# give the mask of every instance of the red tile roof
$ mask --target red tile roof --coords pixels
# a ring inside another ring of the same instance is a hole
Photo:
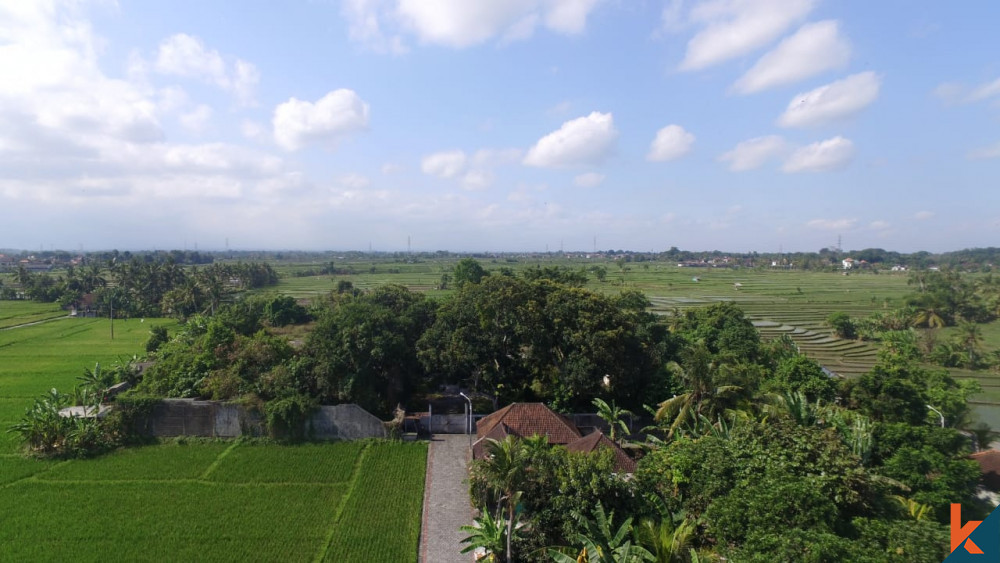
[[[971,455],[972,458],[979,463],[983,478],[983,482],[986,487],[995,491],[1000,491],[1000,451],[996,450],[987,450],[989,451],[978,452]]]
[[[568,451],[575,452],[580,452],[588,454],[592,453],[602,448],[610,448],[613,452],[615,463],[615,467],[618,473],[634,473],[636,469],[636,462],[617,444],[608,438],[600,431],[596,431],[565,446]]]
[[[509,433],[523,438],[538,435],[543,435],[547,437],[550,444],[567,444],[580,438],[581,434],[572,422],[562,416],[557,414],[541,403],[514,403],[483,418],[477,424],[477,437],[482,438],[488,434],[499,424],[505,424]]]

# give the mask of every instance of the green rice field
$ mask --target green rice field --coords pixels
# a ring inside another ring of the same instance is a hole
[[[229,561],[416,561],[427,450],[423,443],[355,442],[291,445],[242,441],[178,440],[155,445],[120,450],[91,460],[45,461],[20,457],[16,436],[6,431],[32,403],[33,398],[53,387],[70,392],[84,368],[141,353],[151,325],[174,325],[174,321],[162,319],[115,321],[115,339],[111,341],[109,320],[65,318],[0,331],[0,508],[0,561],[99,561],[116,560]]]
[[[43,321],[67,316],[66,312],[60,309],[58,305],[50,303],[37,303],[29,301],[0,301],[0,330],[14,326]]]
[[[122,450],[97,459],[56,462],[5,456],[0,460],[0,559],[11,561],[184,560],[213,561],[251,560],[256,561],[416,561],[420,526],[426,456],[425,444],[381,442],[310,444],[291,446],[245,442],[189,441]]]

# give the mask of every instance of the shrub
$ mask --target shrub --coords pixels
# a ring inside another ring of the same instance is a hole
[[[146,343],[145,348],[147,353],[155,353],[160,347],[160,346],[168,341],[168,334],[167,329],[163,326],[153,326],[150,330],[150,336]]]
[[[286,397],[272,400],[265,404],[264,411],[268,429],[272,437],[283,438],[292,441],[302,441],[306,436],[306,422],[311,413],[317,408],[316,400],[306,395],[297,394]]]
[[[853,339],[857,337],[856,327],[854,322],[847,313],[841,312],[834,312],[827,319],[827,323],[834,331],[838,337],[846,339]]]

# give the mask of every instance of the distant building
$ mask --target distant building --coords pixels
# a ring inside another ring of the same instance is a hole
[[[846,270],[852,269],[854,266],[854,259],[849,257],[844,259],[843,258],[842,265],[843,269]]]

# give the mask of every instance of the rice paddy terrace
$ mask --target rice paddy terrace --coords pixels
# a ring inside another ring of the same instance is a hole
[[[869,371],[875,362],[876,347],[869,343],[837,338],[824,321],[831,313],[842,311],[856,318],[867,316],[876,310],[892,308],[901,304],[901,297],[909,291],[904,278],[896,276],[847,276],[832,274],[730,271],[715,270],[693,271],[689,269],[683,272],[692,275],[676,282],[668,282],[667,289],[650,287],[647,291],[655,311],[663,314],[722,301],[732,301],[740,306],[765,338],[772,339],[787,334],[803,352],[834,372],[849,377]]]
[[[871,369],[875,362],[877,347],[871,343],[837,338],[824,321],[831,313],[842,311],[856,318],[866,317],[877,311],[893,309],[902,305],[904,296],[912,292],[905,275],[821,273],[785,271],[760,271],[684,268],[675,268],[656,275],[650,272],[636,275],[635,285],[650,296],[654,311],[668,315],[675,311],[731,300],[743,309],[764,338],[776,338],[786,334],[796,343],[801,351],[835,373],[848,377],[859,375]],[[993,427],[1000,427],[1000,377],[995,373],[950,369],[954,377],[977,379],[984,391],[973,399],[978,418]],[[996,349],[1000,344],[1000,323],[992,323],[983,329],[986,349]]]

